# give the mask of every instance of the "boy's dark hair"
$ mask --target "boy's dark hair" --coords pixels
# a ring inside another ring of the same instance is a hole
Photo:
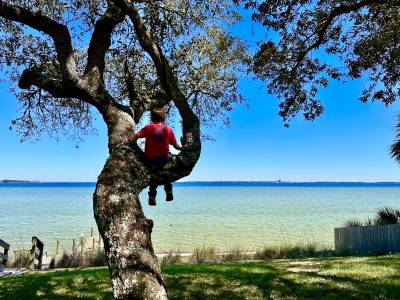
[[[164,122],[165,120],[165,113],[163,109],[161,108],[153,108],[151,111],[150,116],[151,114],[151,121],[154,122]]]

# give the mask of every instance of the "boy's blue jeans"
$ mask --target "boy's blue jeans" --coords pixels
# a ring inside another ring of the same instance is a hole
[[[155,197],[157,193],[157,189],[158,185],[163,184],[166,193],[171,192],[172,192],[172,184],[169,182],[165,182],[161,183],[156,180],[152,178],[150,179],[149,190],[149,194],[148,192],[149,197]],[[155,157],[147,161],[148,166],[152,172],[157,172],[163,165],[167,163],[168,159],[167,155],[162,157]]]

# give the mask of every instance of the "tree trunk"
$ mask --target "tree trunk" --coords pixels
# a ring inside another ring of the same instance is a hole
[[[128,133],[133,134],[133,122],[120,122],[127,119],[127,114],[120,112],[116,118],[108,119],[110,155],[99,177],[94,195],[94,213],[98,228],[104,242],[104,248],[112,282],[114,299],[168,299],[167,293],[158,262],[152,246],[151,237],[153,222],[144,216],[139,199],[139,194],[147,185],[149,174],[140,157],[140,153],[127,145]]]

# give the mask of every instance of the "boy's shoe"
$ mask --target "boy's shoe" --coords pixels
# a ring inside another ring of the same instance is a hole
[[[156,204],[156,198],[151,196],[149,196],[148,200],[148,204],[151,206],[155,206]]]
[[[173,195],[172,191],[168,191],[167,193],[166,191],[166,201],[172,201],[173,199]]]

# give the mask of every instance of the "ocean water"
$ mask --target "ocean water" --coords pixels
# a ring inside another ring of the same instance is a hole
[[[175,201],[164,202],[164,191],[160,186],[156,207],[147,206],[147,196],[145,192],[141,195],[145,215],[155,221],[152,238],[155,251],[160,252],[175,249],[189,251],[197,247],[213,246],[222,250],[238,247],[251,250],[268,246],[304,243],[315,243],[322,246],[333,247],[333,228],[342,226],[345,221],[356,218],[363,219],[374,216],[378,208],[385,206],[400,208],[400,184],[357,184],[317,183],[313,184],[259,183],[179,183],[174,186]],[[54,255],[56,241],[60,240],[63,248],[70,251],[73,238],[78,239],[82,236],[87,237],[90,233],[90,227],[96,228],[92,207],[92,196],[94,189],[94,183],[82,183],[8,184],[0,183],[0,204],[2,208],[0,226],[0,238],[12,244],[12,249],[29,249],[31,236],[38,236],[45,244],[45,251]]]

